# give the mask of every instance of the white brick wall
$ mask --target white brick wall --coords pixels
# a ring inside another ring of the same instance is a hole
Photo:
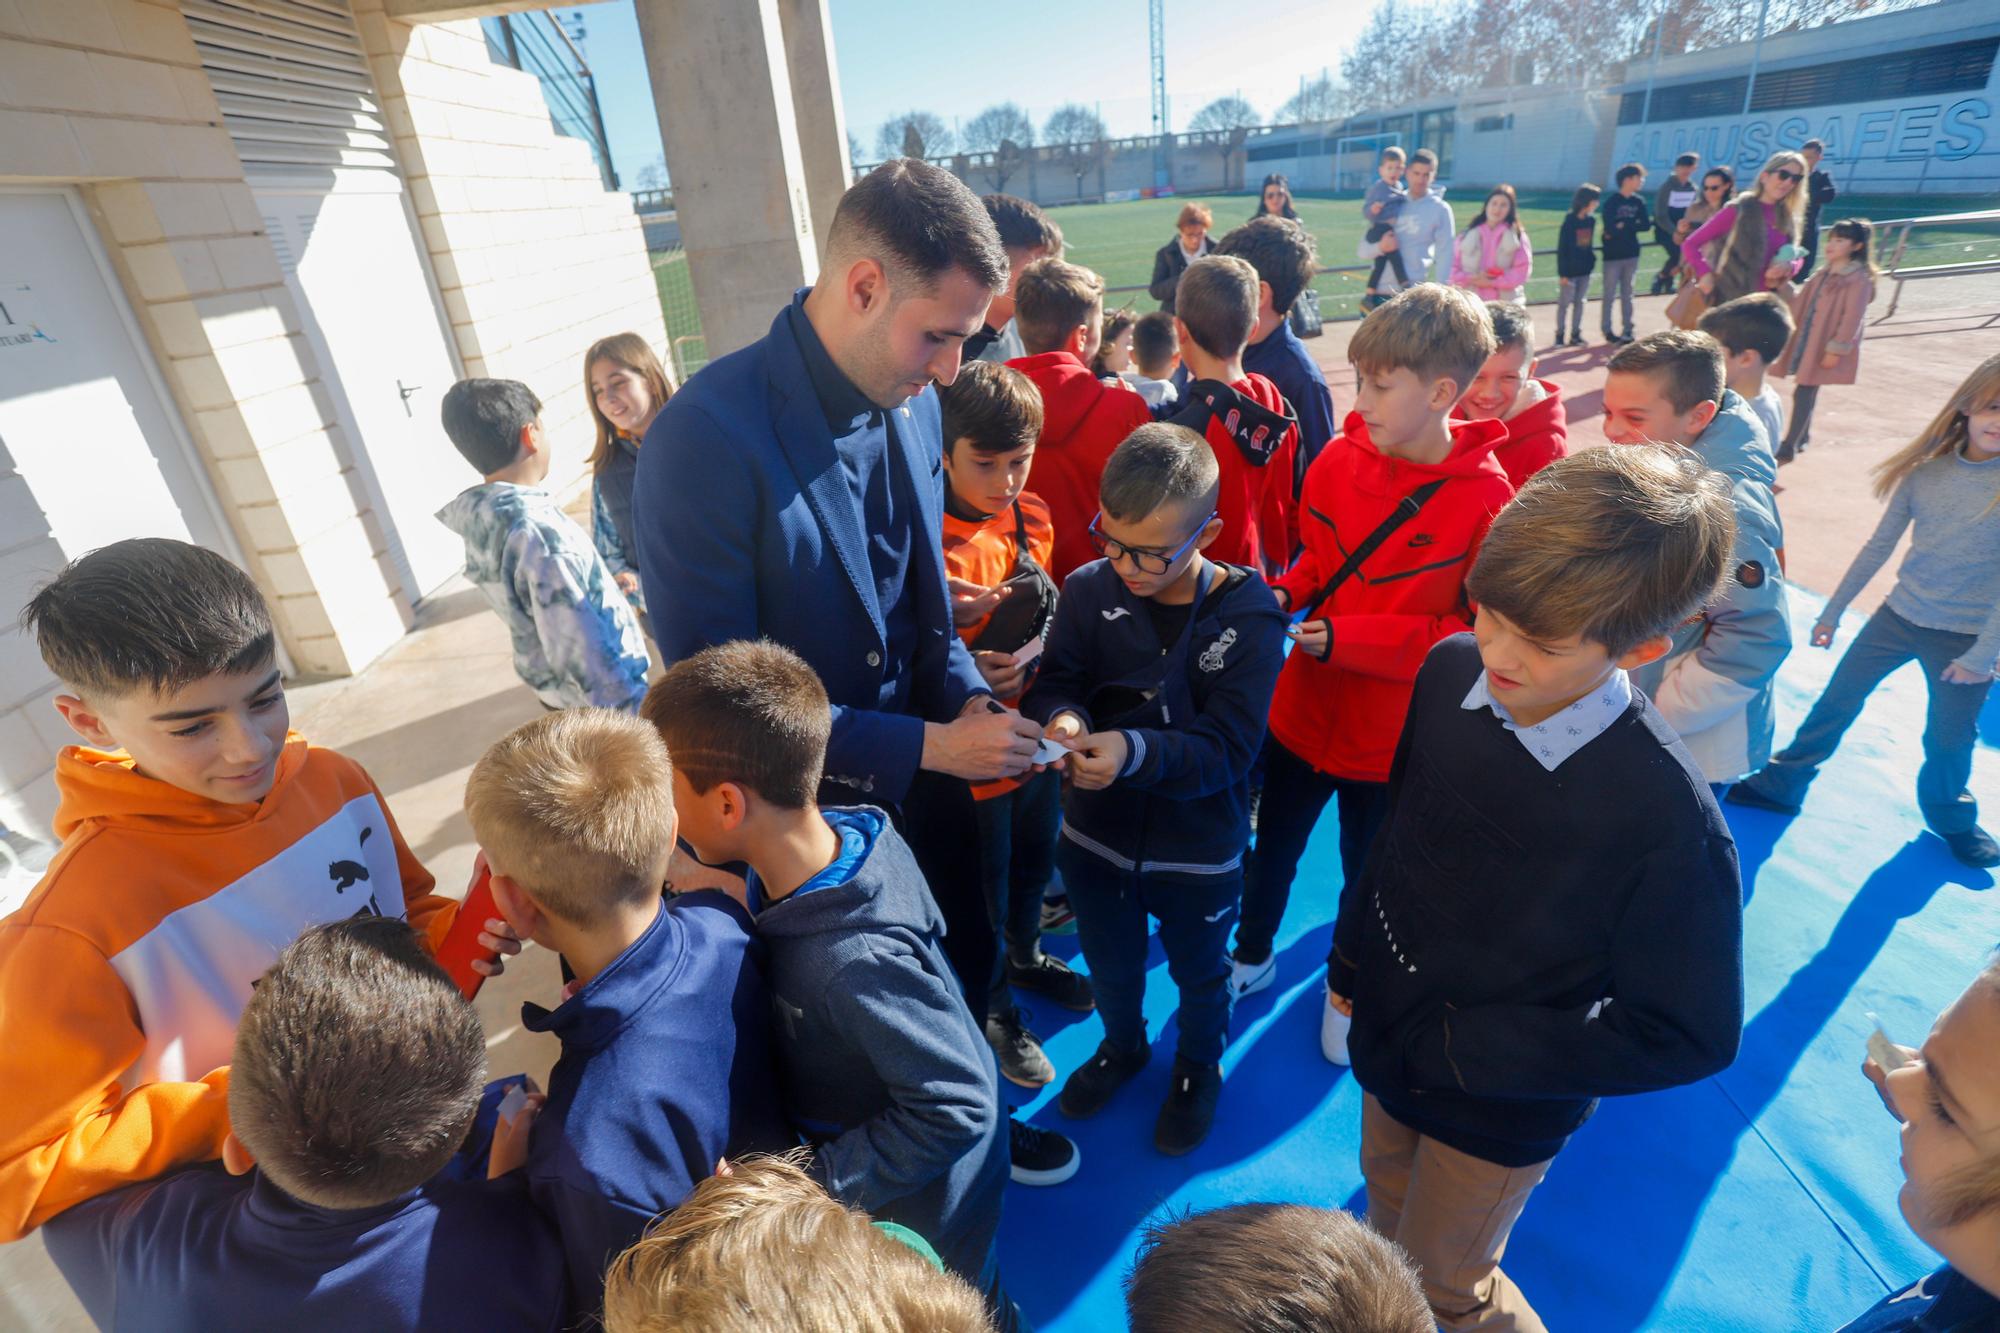
[[[627,330],[639,332],[664,354],[666,333],[644,241],[627,195],[605,191],[586,144],[554,133],[535,77],[491,62],[476,21],[411,26],[385,17],[382,0],[353,0],[357,18],[466,373],[520,379],[532,387],[545,403],[544,422],[557,446],[554,483],[563,488],[581,479],[593,436],[583,389],[583,353],[596,338]]]

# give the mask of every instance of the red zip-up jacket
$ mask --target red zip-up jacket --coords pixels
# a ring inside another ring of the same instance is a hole
[[[1404,523],[1324,602],[1313,619],[1327,619],[1332,639],[1325,661],[1294,650],[1282,670],[1272,705],[1270,732],[1282,745],[1323,773],[1352,780],[1386,782],[1419,667],[1434,643],[1470,628],[1472,612],[1463,584],[1491,521],[1514,493],[1494,450],[1508,437],[1500,421],[1449,422],[1453,451],[1433,466],[1384,455],[1373,446],[1359,413],[1353,413],[1306,474],[1301,507],[1302,556],[1276,584],[1293,608],[1303,608],[1361,542],[1377,529],[1407,494],[1430,481],[1447,479],[1416,516]]]
[[[1507,438],[1494,452],[1516,490],[1543,468],[1568,454],[1566,410],[1559,385],[1545,380],[1531,380],[1544,396],[1520,410],[1515,416],[1503,423],[1507,428]]]
[[[1203,553],[1212,560],[1251,568],[1269,576],[1285,568],[1295,547],[1298,528],[1293,483],[1299,429],[1293,412],[1271,379],[1250,372],[1232,383],[1205,379],[1192,381],[1181,393],[1182,405],[1168,420],[1203,434],[1215,455],[1220,471],[1217,511],[1223,526],[1217,538]]]
[[[1044,406],[1044,424],[1031,467],[1027,487],[1045,502],[1056,534],[1049,573],[1059,583],[1075,568],[1098,558],[1088,539],[1088,527],[1098,511],[1101,474],[1110,454],[1136,428],[1151,421],[1151,412],[1143,397],[1128,387],[1103,383],[1075,355],[1061,351],[1016,358],[1006,364],[1027,376],[1041,393]]]

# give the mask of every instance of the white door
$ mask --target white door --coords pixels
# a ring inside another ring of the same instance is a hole
[[[62,550],[71,558],[112,542],[138,536],[162,536],[191,541],[240,560],[212,491],[158,377],[156,369],[77,200],[68,190],[0,190],[0,452],[24,478]]]
[[[452,447],[440,428],[439,401],[458,375],[427,269],[421,260],[400,184],[391,172],[338,172],[331,187],[258,185],[257,202],[316,355],[326,370],[342,425],[355,443],[356,461],[377,503],[392,558],[413,603],[454,575],[463,565],[463,542],[435,519],[436,511],[477,478]]]

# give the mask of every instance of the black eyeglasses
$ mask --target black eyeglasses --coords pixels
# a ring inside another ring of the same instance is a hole
[[[1715,192],[1722,191],[1728,188],[1725,184],[1719,182],[1703,187],[1705,192]]]
[[[1101,556],[1116,563],[1121,557],[1128,558],[1137,569],[1147,574],[1164,575],[1194,544],[1218,511],[1212,510],[1210,514],[1204,517],[1187,539],[1170,554],[1128,546],[1103,534],[1100,527],[1102,512],[1092,518],[1088,528],[1088,538],[1094,550]]]
[[[1795,183],[1802,178],[1802,174],[1785,169],[1775,169],[1772,174],[1785,181]]]

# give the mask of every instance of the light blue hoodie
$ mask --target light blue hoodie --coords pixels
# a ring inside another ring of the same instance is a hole
[[[437,518],[464,539],[467,575],[510,629],[516,673],[550,709],[595,705],[635,712],[645,692],[649,659],[637,619],[589,537],[566,515],[548,490],[491,481],[467,489],[438,512]]]
[[[1711,783],[1730,783],[1764,766],[1771,752],[1774,732],[1773,693],[1775,675],[1792,647],[1784,577],[1777,556],[1785,541],[1772,488],[1776,470],[1759,422],[1746,401],[1727,389],[1715,418],[1688,447],[1708,466],[1730,480],[1737,525],[1730,572],[1722,594],[1693,621],[1677,630],[1667,657],[1632,673],[1633,682],[1649,694]]]

